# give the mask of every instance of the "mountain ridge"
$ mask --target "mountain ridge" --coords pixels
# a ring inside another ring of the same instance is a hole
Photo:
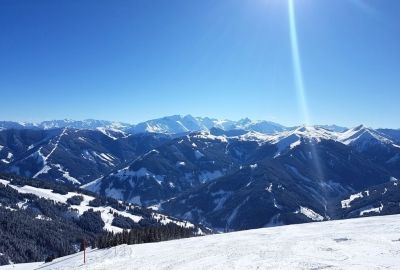
[[[147,132],[160,133],[176,134],[188,132],[203,131],[209,131],[213,128],[221,129],[225,131],[236,130],[240,130],[255,131],[268,134],[272,134],[294,128],[285,126],[275,122],[264,120],[252,120],[246,117],[238,120],[220,119],[208,117],[195,117],[189,114],[187,115],[173,115],[152,119],[137,123],[127,123],[116,121],[90,119],[80,120],[65,119],[59,120],[48,120],[40,122],[27,122],[5,121],[0,121],[0,130],[5,129],[42,129],[46,130],[50,129],[61,128],[92,129],[104,129],[122,132],[137,133]],[[335,125],[316,125],[335,131],[342,131],[348,128]]]

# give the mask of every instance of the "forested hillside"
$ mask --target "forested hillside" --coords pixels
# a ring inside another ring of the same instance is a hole
[[[36,261],[43,261],[48,258],[68,255],[79,251],[82,241],[86,241],[90,247],[103,247],[122,243],[128,241],[119,236],[129,235],[129,243],[133,244],[137,243],[161,241],[204,234],[208,230],[187,222],[175,219],[141,207],[123,203],[109,198],[96,196],[87,192],[80,192],[76,187],[12,176],[0,175],[0,243],[0,265],[12,263],[20,263]]]

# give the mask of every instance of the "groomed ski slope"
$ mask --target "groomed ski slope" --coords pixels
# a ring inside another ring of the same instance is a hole
[[[82,253],[58,259],[51,263],[40,266],[34,269],[75,269],[79,270],[100,269],[120,270],[135,269],[300,269],[400,269],[400,215],[375,217],[287,226],[246,231],[158,243],[129,246],[124,245],[106,250],[93,250],[88,252],[88,263],[84,267]]]

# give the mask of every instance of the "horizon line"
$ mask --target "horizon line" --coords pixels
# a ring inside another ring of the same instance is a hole
[[[351,129],[351,127],[356,128],[354,127],[364,126],[368,128],[379,129],[400,129],[400,128],[396,127],[376,127],[378,128],[368,126],[363,123],[349,126],[332,123],[328,124],[309,124],[303,123],[292,125],[281,124],[279,121],[275,121],[260,119],[255,120],[246,116],[236,120],[225,118],[220,118],[205,116],[194,116],[190,114],[173,114],[159,117],[137,122],[129,122],[114,120],[110,120],[91,118],[78,119],[68,118],[55,118],[47,120],[35,121],[27,121],[5,120],[0,120],[0,122],[9,122],[16,123],[21,125],[28,124],[38,125],[45,122],[60,121],[80,122],[89,121],[102,121],[114,123],[124,124],[134,126],[143,123],[151,121],[158,120],[165,118],[169,118],[177,116],[184,118],[189,116],[194,118],[207,119],[221,121],[227,121],[238,122],[244,120],[248,120],[252,122],[267,122],[273,124],[279,125],[285,128],[292,128],[304,126],[322,127],[327,126],[335,126],[343,128]]]

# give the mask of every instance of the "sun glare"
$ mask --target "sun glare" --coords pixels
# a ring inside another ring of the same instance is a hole
[[[305,86],[300,53],[299,44],[296,21],[296,16],[294,0],[288,0],[289,21],[290,29],[290,35],[292,56],[295,85],[298,101],[302,115],[305,126],[313,125],[310,118],[309,110],[307,102],[306,90]],[[324,180],[324,175],[319,155],[313,141],[310,141],[310,150],[313,160],[314,165],[316,170],[318,179],[317,180],[322,187]]]
[[[298,98],[299,104],[302,114],[304,124],[309,125],[311,124],[311,120],[309,114],[307,102],[306,93],[303,75],[301,60],[299,46],[297,31],[296,22],[295,7],[294,0],[288,0],[289,12],[290,35],[292,55],[293,61],[293,67],[295,79],[297,96]]]

